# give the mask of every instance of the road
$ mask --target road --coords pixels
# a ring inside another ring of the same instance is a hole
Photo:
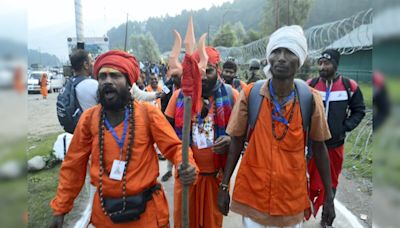
[[[365,223],[357,219],[361,213],[367,214],[370,220],[372,208],[371,197],[361,191],[358,191],[360,184],[354,180],[343,175],[340,178],[340,182],[337,195],[338,200],[345,203],[343,204],[336,202],[336,213],[337,217],[334,224],[335,228],[364,227],[370,227],[369,223]],[[34,94],[28,95],[28,120],[29,124],[28,131],[28,137],[40,137],[51,133],[62,132],[63,130],[59,124],[56,114],[56,101],[57,93],[53,93],[49,95],[47,100],[43,100],[39,94]],[[84,189],[80,196],[76,201],[74,210],[66,217],[66,227],[72,227],[79,218],[79,214],[83,211],[87,203],[88,191]],[[224,218],[223,227],[230,228],[242,227],[241,216],[231,211],[228,216]],[[162,183],[167,194],[171,215],[171,224],[173,224],[172,212],[173,214],[173,187],[174,181],[172,177],[169,181]],[[318,216],[317,219],[311,219],[302,226],[306,228],[319,227],[320,218]],[[160,178],[166,171],[167,161],[160,161]],[[358,214],[355,217],[346,207]],[[236,174],[236,170],[231,180],[234,182]]]

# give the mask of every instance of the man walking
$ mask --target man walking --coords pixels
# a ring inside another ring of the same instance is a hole
[[[346,133],[351,131],[358,126],[365,115],[365,106],[362,93],[356,82],[337,73],[340,57],[340,53],[334,49],[329,49],[322,52],[318,60],[319,70],[319,77],[308,80],[308,84],[318,90],[324,103],[324,115],[327,120],[332,138],[326,141],[330,162],[332,189],[334,196],[338,185],[338,181],[342,168],[344,156],[344,144]],[[315,163],[315,159],[312,158],[309,165],[309,170],[311,181],[310,197],[314,204],[314,208],[315,214],[324,202],[324,189]],[[321,225],[332,225],[332,223],[322,219]],[[326,212],[323,209],[323,214]]]
[[[169,227],[169,218],[168,207],[164,192],[156,179],[159,174],[158,161],[153,145],[156,142],[166,158],[172,161],[176,167],[180,167],[182,146],[181,142],[159,109],[151,105],[133,101],[129,91],[131,85],[139,78],[139,68],[135,57],[125,52],[113,50],[101,55],[97,59],[93,70],[99,81],[99,104],[83,113],[77,126],[67,154],[60,171],[59,186],[55,197],[50,204],[53,210],[54,218],[51,227],[62,227],[64,215],[72,209],[74,200],[79,193],[85,180],[86,169],[90,155],[91,157],[90,169],[91,182],[97,189],[93,203],[91,221],[95,227]],[[190,185],[195,181],[197,172],[191,150],[189,153],[189,166],[183,170],[178,168],[179,177],[178,182],[184,185]]]
[[[249,131],[249,141],[247,149],[244,153],[237,175],[232,200],[231,210],[242,215],[244,227],[289,227],[300,228],[304,217],[304,211],[310,206],[307,196],[306,160],[305,155],[306,139],[308,135],[313,142],[316,161],[324,183],[324,187],[328,189],[326,196],[326,220],[332,220],[335,216],[330,179],[328,154],[324,141],[330,138],[327,122],[323,116],[323,106],[319,94],[304,83],[294,83],[294,76],[306,59],[307,51],[307,43],[302,28],[298,26],[286,26],[279,29],[272,34],[267,45],[267,58],[270,65],[269,73],[272,79],[249,85],[242,91],[232,113],[227,132],[231,137],[230,150],[224,176],[220,185],[218,196],[218,204],[220,211],[226,216],[228,212],[230,199],[228,183],[239,159],[243,146],[245,136]],[[309,110],[313,107],[309,117],[310,121],[309,127],[303,125],[303,112],[307,111],[300,109],[303,97],[299,97],[300,89],[304,87],[310,98]],[[261,96],[260,101],[254,109],[249,103],[255,98]],[[252,127],[249,122],[254,115],[256,121]]]
[[[222,215],[219,211],[217,205],[217,196],[218,188],[225,165],[226,155],[228,151],[230,141],[230,137],[226,134],[225,129],[228,123],[232,108],[238,94],[231,86],[222,82],[219,71],[218,66],[220,59],[219,51],[212,47],[207,47],[206,52],[208,56],[208,63],[205,74],[202,75],[202,98],[203,102],[201,112],[195,115],[191,123],[191,140],[190,144],[194,154],[194,158],[199,169],[199,177],[195,185],[189,189],[189,217],[190,223],[189,227],[193,228],[202,227],[206,228],[217,227],[222,227]],[[183,111],[184,107],[183,100],[183,93],[180,88],[172,96],[165,112],[166,117],[175,128],[176,132],[181,139],[183,124]],[[181,198],[182,186],[178,183],[175,184],[174,205],[174,224],[176,228],[182,227],[180,218],[181,212]],[[197,50],[193,55],[197,62],[201,61]]]

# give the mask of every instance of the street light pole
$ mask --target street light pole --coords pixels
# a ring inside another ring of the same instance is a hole
[[[124,50],[126,53],[127,47],[127,41],[128,27],[128,12],[127,14],[126,26],[125,33],[125,37]]]
[[[207,40],[207,46],[211,45],[210,44],[210,24],[208,24]]]

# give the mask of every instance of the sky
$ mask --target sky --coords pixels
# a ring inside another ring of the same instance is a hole
[[[129,13],[129,19],[143,21],[150,17],[162,16],[168,14],[172,16],[179,14],[183,9],[190,10],[195,10],[203,8],[209,8],[214,5],[220,5],[225,2],[231,2],[234,0],[188,0],[184,1],[180,0],[170,0],[166,1],[162,0],[114,0],[110,1],[102,0],[81,0],[83,16],[84,20],[92,21],[96,20],[102,23],[110,24],[112,25],[122,23],[126,20],[126,14]],[[29,29],[33,29],[75,20],[74,19],[74,0],[36,0],[34,1],[27,1],[28,15],[28,21]],[[43,13],[43,8],[46,11]]]
[[[10,0],[0,0],[0,38],[21,42],[26,43],[27,41],[27,12],[25,7],[21,4],[16,3],[16,1]],[[23,3],[23,0],[18,3]]]
[[[233,2],[233,0],[154,0],[108,0],[81,0],[84,26],[84,36],[104,36],[108,30],[125,22],[128,13],[129,20],[143,21],[151,17],[158,17],[167,15],[172,16],[178,15],[183,10],[198,10],[204,8],[208,9],[213,6],[219,6],[226,2]],[[76,37],[75,24],[75,15],[74,0],[38,0],[32,1],[24,0],[27,8],[28,28],[28,48],[48,52],[56,55],[64,62],[67,57],[67,37]],[[13,0],[5,0],[12,4]]]

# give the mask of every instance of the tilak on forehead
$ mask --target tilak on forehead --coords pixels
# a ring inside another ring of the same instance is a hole
[[[122,51],[116,50],[111,50],[101,55],[97,58],[93,68],[94,68],[94,74],[96,78],[100,72],[106,72],[108,69],[108,73],[117,72],[121,73],[127,76],[128,82],[131,85],[136,82],[140,74],[140,70],[139,65],[135,57],[128,53]]]
[[[115,69],[108,67],[102,67],[99,72],[99,74],[104,73],[108,74],[113,73],[121,73],[121,72]]]
[[[191,96],[193,100],[192,114],[200,112],[201,108],[201,94],[202,90],[201,81],[201,75],[205,73],[208,64],[212,60],[211,64],[216,66],[215,55],[211,48],[205,46],[206,33],[201,36],[196,51],[194,50],[196,41],[195,39],[192,16],[189,19],[186,35],[184,42],[186,51],[183,63],[181,64],[178,59],[180,53],[182,42],[180,34],[174,29],[175,41],[168,61],[169,67],[167,74],[167,79],[172,75],[176,75],[181,76],[181,84],[182,90],[185,96]],[[212,55],[212,59],[208,57]],[[218,62],[219,60],[219,53],[218,55]]]

